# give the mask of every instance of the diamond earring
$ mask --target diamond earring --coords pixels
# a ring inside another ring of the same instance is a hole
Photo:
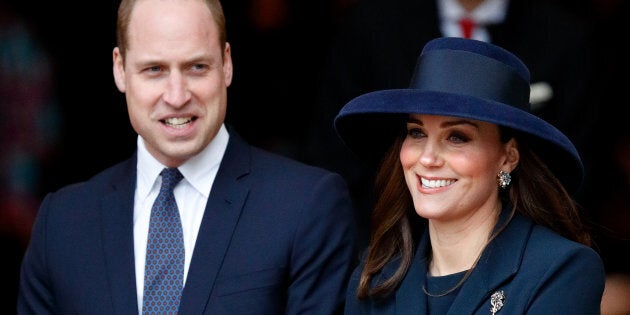
[[[508,187],[511,181],[511,175],[508,173],[502,170],[497,174],[497,183],[500,188],[505,189]]]

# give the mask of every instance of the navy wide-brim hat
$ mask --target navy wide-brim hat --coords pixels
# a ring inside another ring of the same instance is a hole
[[[498,46],[477,40],[447,37],[441,37],[428,42],[419,57],[409,88],[374,91],[354,98],[341,109],[334,122],[336,132],[350,150],[371,165],[376,166],[405,126],[409,113],[459,117],[487,122],[511,128],[525,134],[527,142],[561,181],[569,192],[576,192],[582,183],[584,170],[579,154],[570,140],[554,126],[530,112],[529,95],[529,71],[522,61],[512,53]]]

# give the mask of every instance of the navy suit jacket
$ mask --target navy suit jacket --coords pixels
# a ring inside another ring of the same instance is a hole
[[[599,255],[591,248],[566,239],[520,215],[516,215],[504,231],[488,245],[471,275],[463,284],[447,314],[491,314],[491,294],[502,290],[504,298],[502,308],[495,314],[555,314],[599,314],[605,279],[604,267]],[[352,276],[347,295],[346,314],[427,314],[427,297],[420,288],[425,281],[428,268],[427,252],[429,251],[428,233],[424,232],[411,266],[399,287],[390,297],[380,301],[370,300],[357,301],[356,294],[361,267],[357,267]],[[389,263],[378,277],[390,277],[400,262],[396,260]]]
[[[339,175],[262,151],[247,144],[231,130],[229,143],[214,183],[201,224],[181,301],[179,314],[332,314],[342,308],[348,279],[353,267],[355,237],[351,205],[345,183]],[[136,156],[108,169],[83,183],[75,184],[48,195],[43,201],[34,226],[30,244],[23,261],[18,303],[18,314],[137,314],[137,306],[134,261],[133,219],[134,194],[136,179]]]

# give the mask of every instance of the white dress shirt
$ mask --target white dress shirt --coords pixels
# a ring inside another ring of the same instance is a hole
[[[182,225],[185,250],[184,286],[198,233],[212,186],[229,140],[229,134],[223,125],[214,139],[205,149],[178,168],[184,177],[174,190],[175,199],[179,209]],[[141,314],[144,285],[144,274],[147,239],[152,206],[159,193],[161,182],[160,173],[165,166],[155,159],[147,150],[143,139],[138,135],[137,146],[137,177],[133,218],[134,236],[134,250],[138,308]]]

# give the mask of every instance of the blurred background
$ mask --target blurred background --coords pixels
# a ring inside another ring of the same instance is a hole
[[[129,123],[123,96],[115,87],[112,74],[112,50],[115,45],[115,20],[118,1],[98,1],[75,4],[65,2],[22,0],[0,0],[0,241],[4,254],[0,313],[11,314],[15,311],[20,262],[29,238],[31,226],[42,198],[48,193],[74,182],[86,180],[101,170],[127,157],[135,150],[136,136]],[[366,170],[349,169],[348,164],[357,163],[348,153],[331,151],[334,146],[323,142],[332,130],[331,115],[350,98],[371,88],[357,89],[333,100],[327,92],[355,84],[338,72],[346,45],[362,45],[359,40],[366,34],[377,28],[360,3],[374,6],[395,4],[404,0],[232,0],[223,2],[235,68],[233,85],[229,89],[228,121],[250,143],[278,153],[339,172],[348,180],[357,204],[357,217],[365,237],[370,200],[363,201],[367,179],[356,174]],[[580,28],[568,29],[565,35],[579,38],[585,44],[574,54],[585,57],[576,66],[590,69],[585,79],[568,87],[584,92],[583,104],[570,112],[581,117],[578,124],[561,128],[572,137],[585,160],[588,180],[577,197],[593,230],[597,249],[603,257],[613,283],[628,286],[630,241],[630,133],[626,113],[630,57],[622,48],[628,38],[625,22],[630,16],[628,0],[546,0],[580,21]],[[373,55],[392,47],[374,47]],[[549,117],[552,122],[561,124],[564,117]],[[630,291],[620,291],[627,301]],[[373,89],[390,87],[373,85]]]

